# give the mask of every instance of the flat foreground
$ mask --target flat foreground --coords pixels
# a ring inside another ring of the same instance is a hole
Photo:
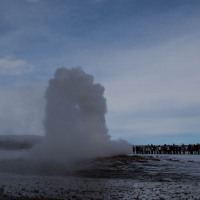
[[[77,164],[73,170],[66,170],[58,166],[47,167],[45,166],[37,166],[37,173],[34,169],[36,166],[32,167],[32,165],[22,160],[13,160],[15,161],[5,160],[0,162],[0,168],[1,172],[0,177],[0,199],[8,200],[12,199],[14,200],[21,199],[32,200],[41,199],[45,200],[50,199],[54,200],[69,199],[139,199],[143,200],[148,199],[160,200],[169,199],[189,199],[187,200],[193,199],[200,200],[200,156],[191,156],[187,155],[173,156],[174,155],[144,156],[130,155],[128,156],[117,156],[106,158],[102,158],[85,161]]]

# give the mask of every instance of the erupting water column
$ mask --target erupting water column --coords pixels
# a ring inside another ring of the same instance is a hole
[[[49,85],[45,93],[46,101],[45,119],[44,123],[46,134],[46,140],[44,144],[39,156],[50,161],[64,162],[68,162],[80,159],[102,156],[107,156],[122,153],[130,153],[130,145],[124,141],[111,141],[106,125],[105,115],[107,111],[106,100],[103,95],[104,93],[104,88],[102,85],[94,83],[93,77],[87,74],[80,68],[75,68],[67,69],[63,67],[57,69],[54,75],[54,78],[49,81]]]

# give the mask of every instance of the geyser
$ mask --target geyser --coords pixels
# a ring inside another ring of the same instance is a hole
[[[53,78],[49,81],[49,85],[45,93],[46,101],[45,119],[44,123],[46,138],[45,142],[39,147],[37,156],[45,161],[54,161],[67,163],[67,162],[76,160],[101,156],[107,156],[125,153],[130,153],[130,145],[124,141],[114,141],[110,139],[106,125],[105,115],[107,111],[106,102],[104,95],[104,87],[98,83],[94,83],[93,76],[86,73],[80,68],[75,68],[67,69],[63,67],[57,69]]]

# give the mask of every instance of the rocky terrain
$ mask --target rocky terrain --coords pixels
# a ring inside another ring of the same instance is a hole
[[[0,199],[9,200],[25,199],[30,200],[41,199],[45,200],[64,199],[139,199],[156,199],[160,200],[169,199],[200,199],[200,156],[195,156],[184,155],[177,156],[167,155],[149,156],[125,155],[94,159],[77,163],[73,168],[67,169],[58,165],[50,166],[45,166],[33,165],[29,162],[24,160],[5,160],[0,162],[0,168],[1,172],[0,179]]]

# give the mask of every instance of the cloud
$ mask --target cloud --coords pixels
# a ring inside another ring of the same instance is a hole
[[[69,58],[63,59],[63,63],[80,63],[86,71],[94,75],[105,87],[105,93],[108,107],[107,124],[113,137],[116,133],[116,130],[120,130],[122,139],[126,137],[127,129],[129,130],[129,135],[135,135],[142,134],[151,137],[152,135],[181,134],[185,133],[192,134],[198,134],[200,130],[199,122],[200,120],[199,112],[200,92],[199,94],[200,81],[199,77],[200,73],[200,60],[198,52],[200,51],[200,39],[196,29],[193,33],[188,33],[174,37],[167,41],[146,47],[134,48],[117,48],[109,47],[103,50],[97,49],[90,51],[86,50]]]
[[[152,4],[148,0],[140,1],[117,1],[113,4],[108,0],[75,1],[71,0],[55,3],[51,1],[42,1],[42,5],[38,0],[27,0],[20,3],[12,1],[1,1],[2,31],[0,39],[1,48],[0,52],[1,56],[14,55],[18,58],[22,57],[26,60],[20,60],[1,57],[1,62],[10,64],[0,64],[0,74],[21,74],[28,71],[28,63],[34,63],[38,68],[34,74],[43,72],[44,79],[51,75],[50,71],[59,66],[71,67],[76,66],[82,66],[87,73],[94,75],[96,81],[101,82],[105,87],[105,93],[108,104],[108,128],[117,129],[129,127],[132,134],[143,133],[148,135],[155,131],[163,135],[165,132],[184,131],[185,125],[187,130],[191,129],[195,132],[199,131],[197,111],[193,110],[187,113],[186,107],[200,102],[199,88],[200,84],[199,74],[200,70],[199,66],[200,62],[199,55],[200,48],[199,27],[199,1],[186,1],[156,2]],[[31,3],[35,2],[34,7]],[[183,111],[179,112],[182,107]]]
[[[27,2],[33,3],[37,3],[41,0],[27,0]]]
[[[130,110],[130,106],[134,110],[138,108],[141,109],[146,109],[165,106],[163,107],[186,105],[193,103],[198,103],[200,100],[200,96],[198,93],[198,87],[200,83],[199,78],[200,71],[199,66],[200,60],[198,54],[200,41],[195,38],[193,40],[173,41],[170,43],[156,47],[135,51],[120,52],[114,56],[110,55],[110,57],[115,57],[116,60],[114,65],[118,68],[114,70],[118,72],[112,79],[107,79],[105,85],[107,89],[106,94],[112,102],[109,108],[112,110],[120,109]],[[118,93],[120,89],[121,93]]]
[[[11,57],[6,57],[4,58],[0,58],[0,74],[7,75],[20,75],[25,73],[28,72],[32,71],[34,69],[34,65],[28,63],[24,60],[20,59],[15,59]]]
[[[101,3],[109,0],[92,0],[97,3]]]
[[[116,50],[108,51],[98,57],[93,57],[92,64],[98,63],[99,68],[105,70],[104,66],[110,66],[107,72],[112,71],[112,76],[108,77],[104,77],[103,83],[106,89],[105,94],[108,104],[108,111],[107,122],[110,129],[120,130],[123,138],[123,130],[128,129],[130,134],[134,135],[141,134],[148,136],[155,135],[160,135],[180,133],[199,133],[200,128],[199,123],[200,119],[199,112],[200,93],[199,92],[200,83],[199,79],[200,69],[199,67],[200,61],[198,53],[200,50],[199,46],[200,42],[198,35],[192,35],[185,37],[176,38],[166,43],[146,48],[138,49]],[[114,130],[111,135],[116,135]],[[103,59],[103,64],[99,61]]]
[[[0,116],[0,134],[5,134],[9,133],[16,134],[44,134],[43,126],[44,112],[45,99],[44,98],[44,93],[45,87],[33,87],[35,86],[27,87],[13,87],[9,88],[1,85],[0,90],[0,111],[1,109]]]

